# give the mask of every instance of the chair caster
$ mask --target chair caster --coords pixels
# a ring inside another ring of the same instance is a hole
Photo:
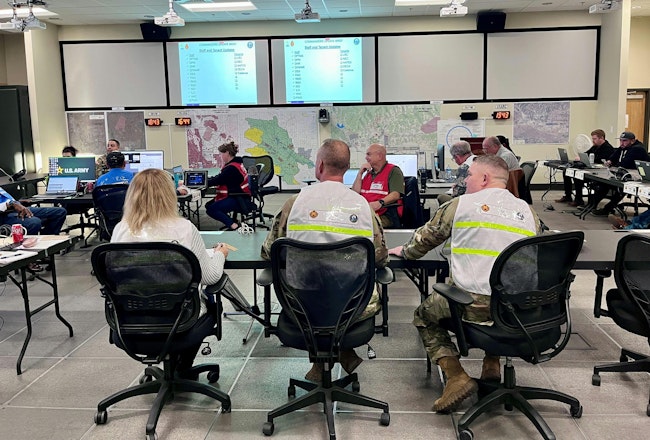
[[[262,431],[265,436],[271,436],[274,432],[274,423],[272,422],[265,422],[263,426],[263,427]]]
[[[459,439],[462,440],[473,440],[474,436],[473,437],[473,432],[468,428],[459,432]]]
[[[581,418],[583,411],[583,406],[581,405],[576,406],[578,407],[573,407],[573,405],[570,409],[570,413],[573,418]]]
[[[144,383],[153,381],[153,377],[150,375],[148,375],[144,374],[139,380],[139,384],[144,384]]]
[[[209,383],[214,383],[218,381],[220,377],[220,371],[218,367],[215,371],[212,371],[208,372],[207,377]]]
[[[389,426],[390,422],[390,414],[387,412],[385,412],[381,414],[380,419],[380,425],[385,426]]]
[[[619,359],[619,362],[624,363],[629,361],[629,360],[627,356],[623,354],[622,353]]]
[[[295,397],[296,395],[296,388],[294,385],[290,385],[288,388],[288,397],[291,398]]]
[[[231,413],[231,403],[229,402],[225,403],[222,403],[221,411],[223,415],[224,414]]]
[[[154,432],[146,434],[146,440],[157,440],[158,438],[156,433],[154,430]]]
[[[357,392],[361,391],[360,390],[360,385],[359,381],[353,381],[351,385],[352,387],[352,391]]]
[[[100,425],[106,424],[107,420],[107,411],[105,410],[103,411],[99,411],[95,414],[94,419],[95,424]]]
[[[594,373],[592,376],[592,385],[596,386],[600,386],[601,384],[601,378],[598,373]]]

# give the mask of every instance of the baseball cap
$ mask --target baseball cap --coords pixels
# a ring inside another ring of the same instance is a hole
[[[619,135],[619,139],[624,139],[631,140],[636,139],[634,133],[630,132],[622,132],[620,136]]]
[[[106,161],[109,168],[116,168],[120,167],[124,164],[125,160],[125,158],[123,154],[119,151],[115,151],[110,153],[106,156]]]

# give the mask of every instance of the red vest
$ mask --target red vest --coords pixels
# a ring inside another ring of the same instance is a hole
[[[231,162],[225,166],[233,166],[241,173],[242,177],[242,181],[240,185],[241,192],[250,195],[251,193],[249,186],[248,179],[248,175],[246,170],[242,164],[237,162]],[[215,201],[226,199],[229,195],[227,185],[222,184],[215,187],[216,191]]]
[[[369,202],[377,201],[383,198],[390,193],[389,188],[389,175],[394,166],[393,164],[387,163],[381,171],[375,176],[373,181],[370,171],[367,173],[362,180],[361,189],[361,195]],[[398,215],[402,217],[403,206],[402,199],[400,198],[397,203],[398,209]],[[381,208],[375,212],[380,216],[386,212],[387,208]]]

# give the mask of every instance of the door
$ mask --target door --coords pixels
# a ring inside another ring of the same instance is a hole
[[[648,90],[643,90],[639,91],[635,90],[630,90],[627,94],[626,114],[627,116],[626,121],[627,125],[626,130],[633,132],[638,140],[644,143],[644,145],[648,146],[648,119],[647,115],[648,95]]]

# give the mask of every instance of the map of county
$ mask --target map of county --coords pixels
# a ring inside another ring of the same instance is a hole
[[[565,144],[569,142],[569,128],[570,106],[570,102],[523,102],[514,104],[513,121],[513,133],[514,143],[521,144]]]
[[[276,174],[282,176],[282,182],[288,186],[299,185],[303,180],[314,180],[314,162],[319,140],[317,118],[318,108],[258,108],[252,109],[194,110],[193,115],[193,127],[187,129],[188,160],[190,168],[222,168],[216,157],[218,145],[231,140],[240,146],[240,155],[249,155],[254,156],[269,155],[273,158]]]
[[[106,153],[106,139],[105,112],[67,112],[68,144],[77,147],[81,153],[100,155]]]
[[[343,140],[348,143],[351,149],[351,166],[356,167],[365,161],[365,152],[368,146],[374,143],[380,143],[386,146],[389,153],[428,152],[434,151],[438,143],[437,126],[440,115],[440,104],[426,105],[355,106],[333,107],[331,111],[332,137]]]
[[[131,150],[146,149],[145,124],[144,112],[140,111],[126,111],[124,112],[107,112],[106,119],[108,139],[117,139],[120,143],[121,149],[126,151]],[[105,148],[102,154],[105,154]]]

